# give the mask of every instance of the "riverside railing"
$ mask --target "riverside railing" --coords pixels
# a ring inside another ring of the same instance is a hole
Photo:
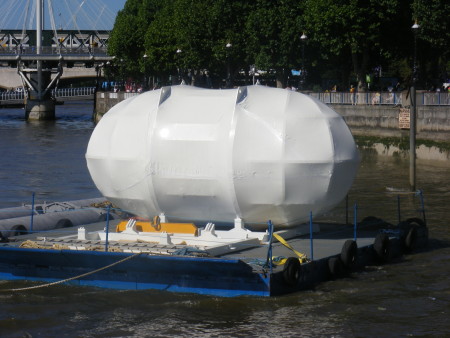
[[[346,105],[402,105],[402,97],[406,94],[398,92],[367,92],[359,93],[337,92],[310,92],[309,95],[327,104]],[[450,105],[450,93],[446,92],[417,92],[417,101],[418,105],[429,106],[446,106]],[[60,88],[52,90],[52,96],[58,98],[80,96],[90,96],[95,94],[95,87],[80,87],[78,88]],[[136,92],[101,92],[101,98],[107,97],[122,100],[140,94]],[[0,101],[19,101],[24,99],[24,91],[16,92],[0,92]]]
[[[52,90],[52,96],[56,98],[70,97],[77,96],[89,96],[94,95],[96,87],[79,87],[77,88],[60,88]]]
[[[318,99],[326,104],[347,105],[402,105],[403,97],[406,93],[398,92],[363,92],[359,93],[339,92],[321,92],[317,93],[311,92],[309,95]],[[419,91],[416,93],[417,97],[417,101],[418,105],[430,106],[431,105],[450,105],[450,93],[446,92],[421,92]]]

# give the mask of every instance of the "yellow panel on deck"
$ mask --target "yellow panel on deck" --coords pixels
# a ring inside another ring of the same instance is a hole
[[[139,232],[161,232],[172,233],[191,234],[197,236],[198,234],[198,228],[192,223],[160,223],[159,218],[155,217],[153,222],[148,220],[136,219],[135,230]],[[125,230],[127,225],[128,221],[121,221],[116,228],[116,232],[121,232]]]

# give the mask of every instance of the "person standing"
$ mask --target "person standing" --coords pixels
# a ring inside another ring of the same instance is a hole
[[[356,105],[356,89],[353,84],[352,86],[351,84],[350,93],[351,97],[351,101],[352,105]]]

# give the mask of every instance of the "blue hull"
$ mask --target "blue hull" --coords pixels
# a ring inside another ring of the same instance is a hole
[[[111,267],[69,282],[70,284],[133,290],[150,289],[165,290],[175,292],[184,292],[229,297],[244,295],[259,296],[270,296],[270,277],[254,271],[252,267],[240,260],[230,259],[190,257],[176,256],[156,256],[143,253]],[[7,280],[29,280],[47,282],[59,281],[91,272],[122,260],[133,255],[132,253],[87,251],[32,249],[26,249],[10,247],[0,247],[0,279]]]

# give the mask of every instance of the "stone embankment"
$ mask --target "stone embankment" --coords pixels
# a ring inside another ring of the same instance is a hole
[[[346,122],[354,135],[374,136],[383,137],[409,137],[409,129],[401,129],[399,123],[400,106],[355,105],[330,105],[334,110],[343,116]],[[450,142],[450,106],[417,106],[417,139],[436,141]]]

